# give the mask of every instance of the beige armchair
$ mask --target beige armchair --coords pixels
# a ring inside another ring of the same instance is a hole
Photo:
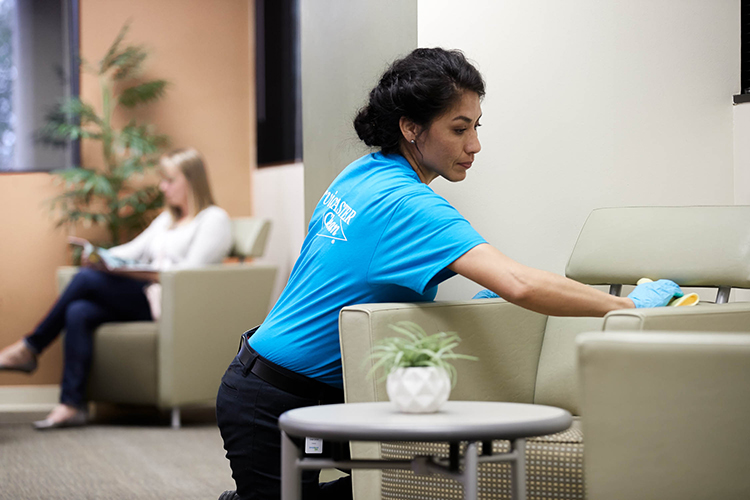
[[[161,272],[162,304],[161,318],[154,322],[105,323],[95,331],[94,353],[87,395],[91,401],[151,405],[172,410],[172,427],[180,428],[180,407],[212,402],[216,395],[221,377],[237,351],[241,333],[263,321],[270,307],[270,300],[277,269],[274,265],[253,263],[215,265],[197,269]],[[262,256],[270,226],[270,221],[249,218],[233,219],[234,255],[241,258]],[[76,272],[76,268],[66,267],[58,270],[58,283],[61,291]]]
[[[681,308],[630,309],[611,312],[604,318],[561,318],[534,313],[498,299],[411,304],[363,304],[342,309],[339,321],[346,400],[352,402],[387,400],[384,385],[366,376],[371,364],[367,357],[374,342],[394,334],[387,325],[404,320],[415,321],[429,331],[458,331],[463,341],[458,351],[479,356],[479,362],[457,362],[458,382],[450,397],[455,400],[485,400],[545,404],[565,408],[578,417],[568,432],[527,441],[527,491],[530,498],[584,498],[583,466],[584,436],[580,420],[588,418],[581,407],[576,364],[576,336],[589,331],[655,330],[737,332],[750,331],[750,303],[726,303],[731,287],[750,288],[750,207],[646,207],[595,210],[585,223],[566,269],[569,277],[593,285],[609,285],[612,293],[619,293],[623,285],[633,285],[640,277],[670,278],[687,287],[712,287],[718,290],[716,302]],[[353,473],[356,500],[387,498],[460,497],[460,484],[431,476],[416,476],[410,471],[357,471]],[[357,458],[408,458],[421,450],[401,443],[352,443],[352,455]],[[484,464],[479,485],[486,498],[501,498],[510,494],[507,464]],[[437,443],[435,449],[447,451],[447,446]]]
[[[578,337],[579,370],[581,385],[583,428],[586,435],[585,470],[588,498],[595,500],[674,500],[692,498],[741,499],[750,498],[750,455],[747,451],[750,435],[750,334],[617,332],[613,333],[586,333]]]

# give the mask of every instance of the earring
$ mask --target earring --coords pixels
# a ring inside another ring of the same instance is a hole
[[[410,143],[415,144],[415,140],[413,138],[410,142]]]

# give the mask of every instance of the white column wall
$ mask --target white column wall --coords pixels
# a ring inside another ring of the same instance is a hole
[[[583,221],[592,209],[605,206],[733,204],[735,195],[731,96],[739,91],[739,2],[735,0],[565,0],[504,1],[466,0],[459,4],[446,0],[418,0],[418,45],[462,49],[479,67],[488,83],[480,137],[484,146],[466,180],[454,186],[441,179],[431,185],[459,209],[490,243],[524,264],[562,273]],[[442,284],[439,299],[466,298],[479,288],[461,277]]]
[[[279,267],[271,299],[271,306],[276,302],[287,282],[300,251],[306,232],[304,212],[304,185],[303,164],[297,163],[254,170],[252,187],[253,215],[260,218],[267,218],[271,220],[272,226],[265,254],[257,261],[274,264]]]
[[[734,187],[735,203],[741,205],[750,205],[750,103],[742,103],[735,106],[733,111],[734,123]]]
[[[353,120],[358,110],[367,103],[368,94],[390,62],[416,48],[417,0],[303,0],[301,5],[303,155],[305,176],[305,220],[309,221],[316,204],[334,178],[352,161],[370,150],[359,140],[353,127]]]
[[[750,205],[750,103],[742,103],[735,106],[733,110],[734,124],[734,198],[735,204],[742,205]],[[732,300],[745,301],[750,301],[750,290],[735,290],[732,295]]]

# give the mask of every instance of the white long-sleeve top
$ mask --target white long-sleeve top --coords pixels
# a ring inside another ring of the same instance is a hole
[[[118,257],[152,265],[158,271],[187,268],[193,268],[221,262],[229,254],[232,244],[231,224],[228,214],[218,206],[209,206],[200,212],[189,222],[173,227],[173,218],[168,209],[161,213],[143,232],[130,242],[109,249],[110,253]]]

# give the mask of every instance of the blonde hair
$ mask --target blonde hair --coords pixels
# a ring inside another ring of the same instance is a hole
[[[195,215],[207,207],[215,204],[211,191],[204,162],[200,154],[196,149],[190,148],[180,148],[164,154],[160,159],[161,165],[172,165],[177,167],[185,177],[190,187],[190,195],[192,199],[192,206],[195,213],[190,215]],[[169,206],[170,213],[172,214],[173,220],[177,221],[184,215],[179,207]]]

